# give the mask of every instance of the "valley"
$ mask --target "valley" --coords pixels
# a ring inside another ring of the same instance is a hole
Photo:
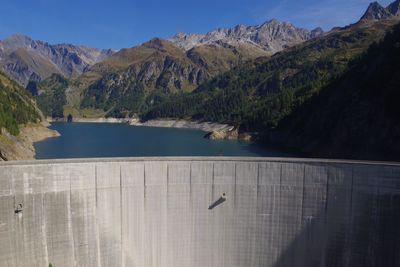
[[[226,131],[210,133],[211,138],[233,139],[243,136],[250,136],[260,144],[276,145],[302,152],[310,156],[370,159],[379,159],[391,149],[389,159],[398,159],[398,142],[390,136],[397,134],[395,108],[387,108],[385,113],[375,113],[376,120],[383,122],[378,126],[365,123],[370,114],[359,112],[366,105],[376,108],[396,96],[397,91],[376,90],[368,96],[383,100],[379,103],[365,102],[351,99],[360,95],[360,89],[369,83],[350,82],[354,85],[348,93],[337,93],[347,87],[347,82],[342,82],[355,73],[359,61],[366,61],[364,66],[380,64],[381,57],[391,57],[383,54],[378,58],[369,55],[373,46],[396,46],[397,39],[388,40],[389,36],[396,36],[399,20],[400,1],[398,0],[385,7],[375,2],[371,3],[359,21],[344,27],[336,27],[325,33],[320,27],[313,30],[297,28],[293,24],[272,19],[255,26],[238,25],[231,28],[220,28],[204,34],[179,33],[167,39],[155,38],[136,46],[115,51],[110,49],[97,49],[65,44],[53,45],[24,36],[16,35],[0,42],[0,66],[5,73],[30,92],[30,97],[36,101],[43,121],[46,116],[49,121],[65,120],[70,115],[75,121],[120,120],[145,125],[177,125],[176,121],[182,121],[193,128],[199,127],[197,123],[214,123],[229,126],[237,132]],[[349,112],[342,116],[360,126],[355,130],[348,133],[344,126],[316,126],[319,120],[326,121],[327,117],[316,119],[314,114],[334,114],[337,107],[311,103],[325,101],[328,90],[339,99],[337,104]],[[381,72],[374,72],[377,76],[365,75],[376,87],[391,88],[397,83],[396,73],[386,69]],[[378,128],[389,135],[375,133],[374,144],[365,149],[360,144],[370,144],[367,136],[361,137],[359,146],[353,142],[365,132],[373,132]],[[320,129],[344,137],[336,142],[329,141],[329,134],[319,135]],[[39,114],[36,119],[30,118],[23,121],[39,121]],[[395,47],[390,53],[397,54]],[[345,147],[353,153],[347,153]],[[306,122],[312,118],[312,123]]]

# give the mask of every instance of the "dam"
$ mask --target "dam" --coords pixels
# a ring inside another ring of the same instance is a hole
[[[329,160],[266,158],[129,158],[8,162],[0,163],[0,266],[115,266],[154,267],[158,266],[211,267],[259,266],[276,267],[380,266],[391,267],[400,266],[400,164]]]

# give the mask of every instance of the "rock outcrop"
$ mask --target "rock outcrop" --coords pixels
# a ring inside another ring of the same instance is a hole
[[[228,129],[215,130],[208,133],[203,137],[208,139],[215,140],[235,140],[252,141],[253,137],[253,135],[249,133],[243,133],[239,132],[239,128],[232,127]]]

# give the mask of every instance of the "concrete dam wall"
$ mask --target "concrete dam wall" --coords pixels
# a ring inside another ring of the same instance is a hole
[[[0,164],[0,266],[69,266],[165,266],[204,267],[213,266],[242,267],[261,266],[276,267],[291,266],[350,266],[400,266],[400,166],[396,164],[357,162],[281,159],[239,158],[175,158],[147,159],[129,159],[43,161]]]

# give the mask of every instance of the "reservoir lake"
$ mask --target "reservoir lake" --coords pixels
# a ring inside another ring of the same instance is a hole
[[[279,157],[290,156],[287,153],[272,149],[263,148],[251,142],[239,141],[232,141],[224,140],[220,141],[210,140],[202,137],[207,133],[199,130],[187,129],[132,126],[127,124],[111,123],[52,123],[49,128],[58,131],[61,135],[60,137],[50,138],[34,144],[36,151],[36,159],[88,158],[111,157],[136,157],[159,156],[258,156]]]

